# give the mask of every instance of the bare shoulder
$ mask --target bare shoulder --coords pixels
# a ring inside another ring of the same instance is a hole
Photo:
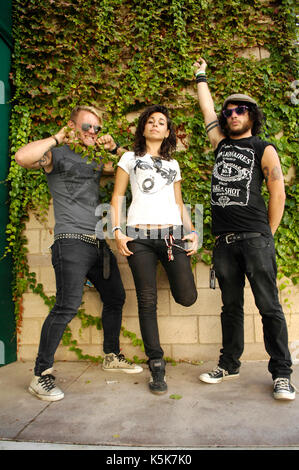
[[[270,178],[272,180],[276,180],[282,178],[282,172],[279,157],[276,150],[273,145],[268,145],[265,149],[262,158],[261,162],[262,170],[264,174],[266,182],[268,182]]]
[[[278,154],[276,150],[273,145],[268,145],[265,149],[262,157],[261,164],[262,169],[265,179],[267,185],[276,181],[283,181],[283,175],[281,167],[280,160]]]

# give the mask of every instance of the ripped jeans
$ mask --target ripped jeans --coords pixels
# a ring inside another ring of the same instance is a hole
[[[171,292],[176,302],[187,307],[195,303],[197,296],[197,292],[191,267],[190,260],[185,251],[179,248],[173,247],[174,261],[168,261],[167,249],[164,238],[152,239],[137,238],[133,241],[128,242],[127,247],[135,254],[128,256],[128,262],[132,272],[135,284],[138,304],[138,310],[141,334],[144,344],[145,352],[149,359],[159,359],[163,357],[164,352],[160,344],[157,316],[157,265],[159,260],[166,272],[169,281]],[[175,239],[175,243],[184,247],[184,241]]]
[[[221,316],[222,334],[222,346],[219,362],[219,366],[231,372],[238,369],[241,364],[240,360],[244,347],[244,297],[245,275],[248,279],[254,296],[255,302],[261,316],[263,328],[265,348],[270,357],[268,369],[272,376],[273,380],[278,377],[289,377],[291,373],[291,359],[288,347],[288,335],[286,321],[279,301],[276,280],[277,271],[275,255],[274,238],[261,235],[260,237],[239,241],[229,244],[217,240],[213,252],[214,267],[221,291],[223,304]]]

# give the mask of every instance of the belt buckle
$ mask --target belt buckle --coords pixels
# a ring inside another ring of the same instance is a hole
[[[233,243],[235,240],[235,234],[233,233],[226,235],[225,238],[226,243],[229,244]]]

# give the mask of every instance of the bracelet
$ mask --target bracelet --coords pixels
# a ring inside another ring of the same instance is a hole
[[[59,145],[59,141],[58,140],[55,136],[50,136],[56,141],[56,145]]]
[[[196,76],[202,75],[206,75],[206,72],[204,71],[198,71],[199,72],[196,72],[195,76],[198,77]]]
[[[109,150],[110,153],[113,154],[117,154],[117,151],[120,146],[117,142],[116,144],[116,146],[113,150]]]
[[[120,226],[116,226],[112,228],[112,232],[113,234],[116,230],[120,230],[122,233],[122,230]]]
[[[207,81],[206,75],[198,75],[200,76],[196,76],[196,83],[204,82],[208,82]]]
[[[196,230],[192,230],[191,233],[195,233],[198,237],[199,238],[200,238],[199,234]]]

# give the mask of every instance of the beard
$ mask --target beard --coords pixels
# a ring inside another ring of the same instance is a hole
[[[227,127],[229,135],[230,136],[238,136],[243,134],[252,129],[252,123],[250,122],[246,122],[248,123],[244,123],[242,127],[238,129],[232,130],[227,123]]]

